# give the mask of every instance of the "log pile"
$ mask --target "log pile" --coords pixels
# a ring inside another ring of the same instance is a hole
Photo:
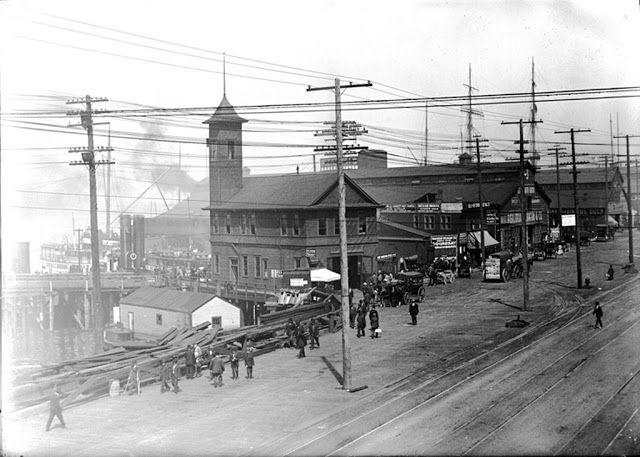
[[[327,326],[330,314],[339,315],[335,310],[335,297],[328,296],[321,302],[261,316],[261,324],[225,331],[207,322],[190,328],[180,329],[173,328],[157,339],[157,345],[131,350],[120,347],[94,355],[33,368],[13,378],[8,404],[13,411],[46,403],[54,385],[57,384],[65,395],[63,406],[85,401],[107,395],[112,381],[118,381],[121,387],[125,385],[132,365],[135,361],[139,370],[142,385],[158,381],[159,365],[178,356],[180,366],[184,366],[184,357],[187,346],[197,344],[205,351],[210,348],[224,355],[230,353],[232,348],[242,351],[246,349],[248,341],[255,348],[254,356],[258,356],[284,346],[286,339],[284,327],[290,317],[299,323],[316,317],[322,329]]]

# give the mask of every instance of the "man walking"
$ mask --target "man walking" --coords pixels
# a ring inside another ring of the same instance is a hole
[[[212,382],[214,387],[222,387],[223,383],[222,382],[222,375],[225,369],[224,364],[222,360],[219,356],[217,352],[215,352],[213,357],[210,362],[210,378]]]
[[[360,307],[359,306],[356,319],[357,323],[357,337],[360,338],[361,336],[365,336],[366,322],[366,317],[364,309]]]
[[[601,307],[599,302],[595,302],[595,304],[594,309],[592,313],[596,316],[596,322],[594,327],[598,329],[598,324],[602,329],[603,327],[602,321],[601,319],[603,315],[603,311]]]
[[[311,342],[310,343],[310,348],[311,350],[315,349],[316,345],[319,349],[319,326],[317,322],[314,317],[314,319],[311,319],[309,329]]]
[[[371,338],[377,338],[379,334],[375,331],[378,329],[379,325],[379,319],[377,310],[376,310],[374,306],[369,313],[369,317],[371,328]]]
[[[417,325],[417,316],[419,312],[418,302],[414,299],[409,306],[409,312],[411,316],[412,321],[412,325]]]
[[[141,393],[140,380],[140,376],[136,361],[132,362],[127,382],[125,386],[124,393],[127,393],[130,387],[136,390],[129,392],[131,396],[135,391],[139,396]]]
[[[255,365],[254,359],[254,355],[253,353],[255,349],[254,347],[250,346],[251,347],[247,347],[245,355],[245,363],[247,375],[246,378],[249,379],[253,379],[253,375],[252,374],[254,365]]]
[[[62,394],[59,389],[58,384],[54,385],[53,391],[49,398],[50,404],[50,412],[49,417],[46,424],[46,432],[50,431],[51,424],[54,418],[57,417],[61,424],[62,428],[66,428],[66,424],[62,415],[62,409],[61,402]]]
[[[232,371],[232,379],[238,379],[239,359],[237,354],[237,350],[234,348],[231,353],[229,357],[229,361]]]

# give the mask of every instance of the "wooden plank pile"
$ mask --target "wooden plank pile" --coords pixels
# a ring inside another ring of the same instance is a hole
[[[96,398],[107,395],[112,381],[118,381],[121,386],[125,386],[132,364],[136,363],[139,370],[142,384],[157,382],[160,363],[178,357],[180,365],[184,366],[184,358],[187,345],[198,345],[205,351],[210,348],[222,354],[229,354],[232,348],[243,350],[249,341],[255,349],[254,356],[258,356],[283,346],[286,339],[283,328],[290,317],[298,322],[316,317],[321,327],[327,327],[329,314],[339,315],[335,310],[335,298],[328,296],[321,302],[261,316],[262,325],[254,325],[226,331],[222,331],[218,326],[212,326],[207,322],[190,328],[180,329],[173,328],[160,337],[156,345],[152,347],[130,350],[121,347],[91,356],[33,368],[11,379],[12,389],[7,403],[12,411],[46,403],[54,385],[57,384],[66,395],[63,401],[63,406]]]

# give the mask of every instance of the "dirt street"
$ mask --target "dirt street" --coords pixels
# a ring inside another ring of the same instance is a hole
[[[251,454],[255,455],[382,454],[520,454],[629,453],[638,446],[640,414],[637,347],[640,342],[640,294],[637,276],[625,275],[619,266],[626,261],[626,236],[617,236],[615,242],[594,244],[583,249],[583,272],[591,279],[592,289],[575,289],[575,253],[533,264],[530,310],[522,311],[522,279],[506,283],[482,283],[478,271],[472,279],[458,279],[454,284],[427,288],[427,297],[420,307],[417,326],[411,326],[406,307],[380,309],[382,339],[358,338],[350,328],[354,386],[369,386],[356,394],[340,390],[341,346],[340,333],[320,335],[321,347],[298,359],[293,349],[282,349],[256,358],[255,379],[232,381],[226,372],[223,388],[214,389],[204,377],[180,382],[184,392],[160,394],[158,384],[145,387],[141,396],[105,398],[64,410],[67,428],[44,432],[47,415],[43,410],[29,410],[3,417],[4,451],[14,455],[154,455]],[[591,308],[595,296],[604,304],[604,329],[594,329]],[[519,315],[531,324],[524,328],[505,328],[505,323]],[[617,264],[615,281],[603,281],[609,263]]]

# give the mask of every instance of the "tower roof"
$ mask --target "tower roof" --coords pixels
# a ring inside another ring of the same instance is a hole
[[[238,122],[243,123],[248,121],[237,114],[233,106],[229,102],[224,94],[223,97],[215,112],[210,118],[203,122],[209,124],[217,122]]]

